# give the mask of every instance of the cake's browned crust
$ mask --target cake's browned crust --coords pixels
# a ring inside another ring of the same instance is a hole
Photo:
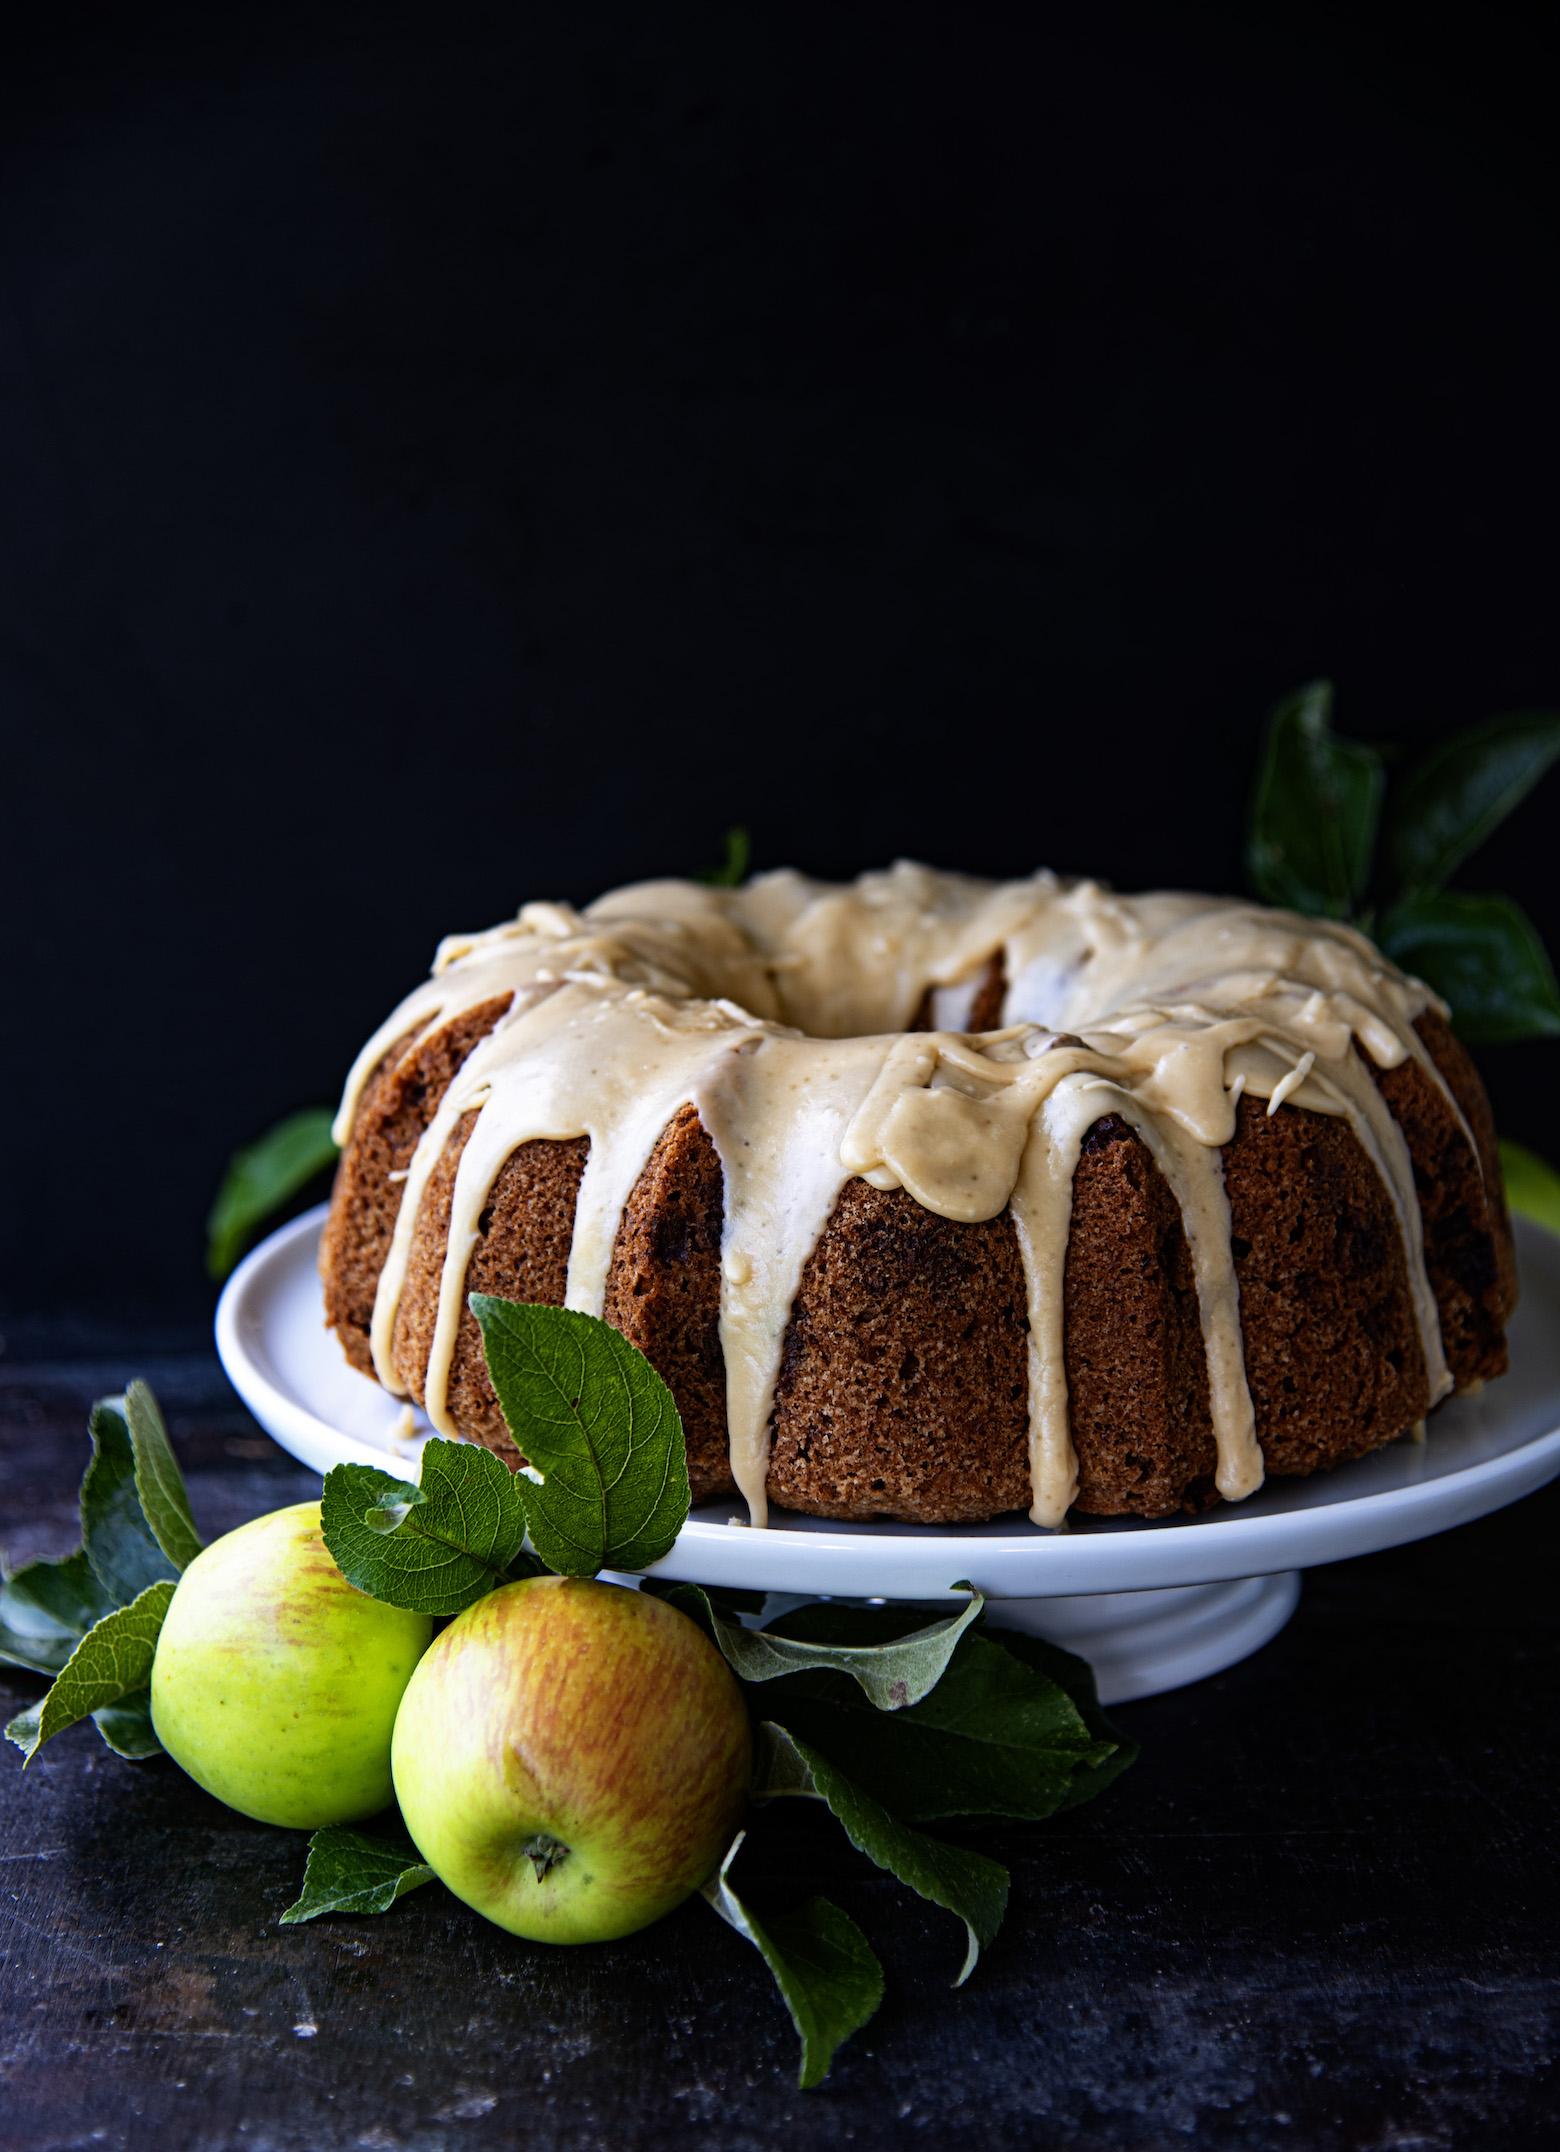
[[[364,1089],[336,1177],[319,1253],[327,1326],[335,1331],[351,1364],[365,1374],[373,1374],[370,1334],[378,1278],[390,1249],[403,1185],[389,1176],[404,1173],[451,1080],[468,1055],[511,1005],[510,994],[477,1005],[411,1046],[411,1034],[391,1046]]]
[[[767,1485],[773,1501],[817,1515],[854,1518],[883,1515],[915,1521],[976,1521],[1029,1504],[1026,1295],[1016,1235],[1008,1215],[972,1225],[952,1222],[925,1210],[904,1190],[881,1190],[851,1179],[803,1272],[782,1354]]]
[[[720,1335],[720,1261],[724,1206],[724,1179],[719,1157],[693,1106],[684,1105],[663,1132],[627,1203],[612,1253],[603,1316],[649,1359],[675,1396],[683,1426],[692,1494],[695,1502],[735,1492],[729,1469],[725,1368]]]
[[[1417,1061],[1408,1058],[1397,1069],[1372,1071],[1405,1138],[1412,1162],[1422,1224],[1427,1273],[1436,1299],[1445,1358],[1459,1387],[1505,1373],[1508,1362],[1503,1328],[1515,1282],[1498,1164],[1491,1184],[1445,1093]],[[1429,1012],[1415,1026],[1461,1107],[1463,1103],[1447,1069],[1467,1057],[1441,1019]],[[1470,1064],[1457,1072],[1470,1099],[1490,1119],[1482,1084]],[[1475,1115],[1462,1106],[1471,1129]]]
[[[1198,1299],[1189,1247],[1177,1203],[1147,1147],[1119,1116],[1111,1115],[1094,1124],[1084,1140],[1075,1177],[1064,1285],[1064,1344],[1071,1430],[1080,1470],[1077,1508],[1087,1513],[1157,1516],[1211,1503],[1216,1457]]]
[[[1404,1433],[1425,1414],[1429,1399],[1428,1378],[1414,1314],[1402,1238],[1388,1193],[1346,1120],[1286,1105],[1270,1116],[1263,1101],[1241,1098],[1235,1137],[1223,1150],[1248,1386],[1267,1469],[1272,1474],[1306,1474],[1366,1453]]]
[[[972,1004],[966,1029],[972,1033],[1000,1028],[1007,986],[1003,953],[999,951],[988,960],[981,974]],[[932,1014],[934,989],[929,986],[924,993],[909,1029],[913,1032],[926,1032],[934,1028]]]
[[[469,1258],[462,1290],[462,1310],[447,1388],[447,1409],[460,1432],[487,1445],[513,1465],[523,1461],[510,1436],[489,1377],[479,1328],[465,1301],[470,1292],[489,1293],[520,1302],[563,1305],[577,1198],[589,1148],[587,1137],[562,1141],[539,1139],[521,1144],[502,1167],[478,1221],[479,1239]],[[425,1401],[425,1377],[435,1329],[455,1181],[461,1155],[477,1117],[474,1111],[461,1117],[430,1177],[418,1212],[394,1332],[392,1358],[397,1376],[419,1405]]]

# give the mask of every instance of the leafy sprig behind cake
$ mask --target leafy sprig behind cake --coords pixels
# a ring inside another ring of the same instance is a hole
[[[1424,981],[1451,1006],[1453,1026],[1465,1039],[1492,1043],[1560,1033],[1560,997],[1553,969],[1534,925],[1511,897],[1447,889],[1449,878],[1536,784],[1560,752],[1560,715],[1537,713],[1506,716],[1445,742],[1409,768],[1388,794],[1382,756],[1370,747],[1339,738],[1331,729],[1332,685],[1318,680],[1289,696],[1271,716],[1252,814],[1247,854],[1251,882],[1267,902],[1309,915],[1351,921],[1372,937],[1388,956]],[[1385,804],[1385,844],[1377,854]]]

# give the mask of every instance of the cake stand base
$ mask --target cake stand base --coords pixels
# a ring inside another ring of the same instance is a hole
[[[1156,1590],[1048,1598],[988,1600],[987,1623],[1037,1635],[1088,1660],[1095,1673],[1101,1702],[1107,1705],[1147,1697],[1197,1681],[1241,1661],[1271,1640],[1293,1615],[1301,1591],[1299,1572]]]

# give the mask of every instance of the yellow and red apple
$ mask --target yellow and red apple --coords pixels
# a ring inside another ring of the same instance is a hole
[[[670,1912],[717,1867],[748,1797],[752,1763],[749,1719],[737,1682],[721,1655],[691,1620],[649,1594],[592,1580],[543,1576],[499,1588],[463,1612],[432,1644],[408,1683],[395,1724],[392,1771],[404,1821],[424,1859],[455,1894],[497,1924],[528,1939],[573,1943],[611,1939],[634,1932]]]

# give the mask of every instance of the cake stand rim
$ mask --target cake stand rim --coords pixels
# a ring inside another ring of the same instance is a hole
[[[1042,1533],[1033,1528],[985,1537],[922,1526],[880,1527],[818,1522],[761,1532],[694,1514],[669,1554],[647,1573],[678,1580],[855,1597],[938,1598],[967,1579],[993,1599],[1026,1599],[1161,1590],[1285,1572],[1404,1544],[1488,1514],[1560,1475],[1560,1384],[1544,1392],[1549,1426],[1494,1455],[1410,1485],[1320,1501],[1315,1506],[1253,1516],[1230,1504],[1195,1522],[1144,1522],[1127,1529]],[[348,1433],[294,1393],[310,1386],[308,1361],[325,1331],[313,1252],[328,1208],[322,1204],[279,1227],[246,1256],[226,1284],[215,1316],[215,1343],[225,1371],[255,1418],[285,1450],[320,1473],[349,1460],[409,1473],[415,1454]],[[1544,1295],[1560,1320],[1560,1239],[1521,1219],[1525,1294]],[[387,1412],[395,1403],[341,1358],[330,1379],[364,1386]],[[319,1308],[315,1338],[304,1340],[309,1288]],[[286,1364],[278,1367],[273,1343],[280,1332]]]

